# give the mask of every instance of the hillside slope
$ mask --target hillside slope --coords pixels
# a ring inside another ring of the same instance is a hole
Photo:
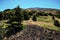
[[[47,29],[34,25],[27,25],[27,28],[24,30],[20,32],[16,33],[16,35],[12,35],[6,40],[60,40],[60,32],[59,32],[52,30]]]

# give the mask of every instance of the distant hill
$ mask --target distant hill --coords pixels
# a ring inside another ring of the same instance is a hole
[[[53,10],[60,11],[60,9],[56,9],[48,8],[41,8],[35,7],[33,8],[26,8],[29,10],[45,10],[43,11]]]
[[[44,12],[55,14],[60,11],[60,9],[56,9],[48,8],[41,8],[35,7],[33,8],[27,8],[27,10],[32,10]]]

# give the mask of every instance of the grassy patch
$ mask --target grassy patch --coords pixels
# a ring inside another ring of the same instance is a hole
[[[60,27],[59,27],[52,25],[54,24],[50,25],[47,23],[43,23],[38,25],[41,27],[42,27],[54,30],[60,31]]]
[[[4,24],[2,28],[6,28],[11,24]]]
[[[5,22],[9,21],[7,20],[1,20],[0,23],[0,28],[5,28],[9,26],[11,24],[6,24]]]
[[[37,21],[48,22],[53,22],[52,18],[50,17],[52,16],[39,16],[41,17],[37,17]]]
[[[26,25],[22,24],[22,30],[26,29],[28,27]]]

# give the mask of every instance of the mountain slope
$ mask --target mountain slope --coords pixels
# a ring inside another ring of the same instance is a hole
[[[32,8],[28,8],[26,9],[33,10],[46,10],[44,11],[53,10],[60,11],[60,9],[56,9],[48,8],[41,8],[36,7]]]

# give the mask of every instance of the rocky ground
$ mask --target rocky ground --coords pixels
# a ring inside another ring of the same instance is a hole
[[[60,40],[60,32],[53,30],[51,30],[44,28],[34,25],[27,25],[27,28],[19,32],[14,35],[12,35],[6,40]]]

